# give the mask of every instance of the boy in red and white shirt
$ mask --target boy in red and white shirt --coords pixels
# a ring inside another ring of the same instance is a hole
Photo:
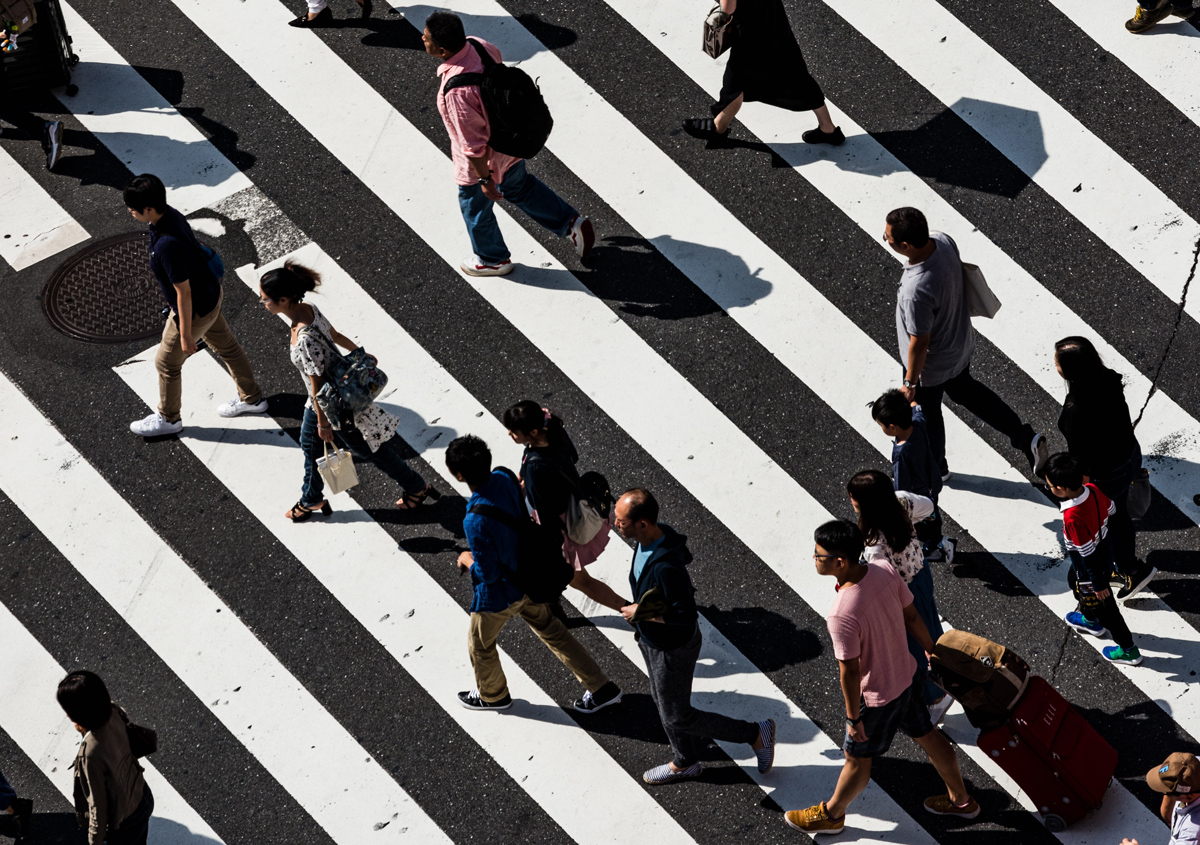
[[[1080,632],[1102,638],[1111,633],[1117,645],[1102,649],[1103,656],[1111,662],[1138,666],[1143,660],[1109,586],[1109,574],[1114,571],[1114,560],[1108,534],[1108,520],[1116,511],[1115,504],[1093,484],[1085,484],[1080,464],[1066,452],[1060,452],[1050,456],[1040,469],[1053,495],[1061,500],[1064,543],[1073,564],[1069,579],[1079,600],[1079,609],[1066,614],[1066,622]]]

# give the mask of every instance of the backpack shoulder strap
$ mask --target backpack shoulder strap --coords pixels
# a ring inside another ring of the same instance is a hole
[[[497,63],[478,40],[473,38],[468,38],[467,41],[473,46],[481,61],[485,71]]]
[[[473,506],[469,509],[469,513],[475,514],[495,519],[502,524],[519,533],[523,530],[522,522],[516,517],[503,509],[493,505],[480,503]]]
[[[463,72],[453,76],[448,79],[443,88],[443,97],[448,92],[456,88],[472,86],[480,86],[483,81],[483,74],[474,72]]]
[[[576,499],[582,501],[588,499],[588,494],[582,487],[578,478],[572,478],[559,464],[554,461],[546,459],[535,452],[531,452],[530,463],[541,463],[552,467],[565,481]]]

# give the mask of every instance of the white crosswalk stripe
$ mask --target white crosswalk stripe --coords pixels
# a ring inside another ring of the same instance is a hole
[[[0,351],[0,490],[334,842],[461,840],[402,786],[421,772],[386,770],[291,671],[146,520],[93,466],[20,391]],[[212,407],[231,389],[224,370],[207,354],[188,364],[184,378],[187,454],[254,519],[238,529],[271,541],[300,563],[444,712],[570,840],[584,844],[626,841],[628,829],[596,823],[597,805],[656,841],[704,842],[679,806],[638,784],[639,772],[570,715],[515,655],[503,658],[518,703],[513,718],[483,719],[458,707],[453,694],[470,684],[460,605],[356,498],[337,496],[335,516],[299,530],[281,517],[298,488],[302,457],[273,417],[218,418]],[[460,0],[468,33],[487,37],[539,79],[557,123],[547,148],[607,206],[834,412],[841,430],[891,454],[862,404],[895,382],[896,358],[802,275],[808,257],[783,256],[589,83],[494,0]],[[471,292],[600,409],[605,425],[635,443],[764,565],[761,572],[823,617],[834,596],[803,555],[809,531],[831,511],[654,342],[640,334],[504,210],[496,210],[519,270],[507,280],[464,278]],[[75,9],[63,6],[81,61],[78,97],[62,100],[79,123],[133,173],[155,172],[165,180],[172,205],[243,222],[264,265],[239,268],[240,281],[257,294],[257,274],[289,256],[324,273],[317,307],[386,362],[403,362],[403,376],[380,400],[401,412],[401,436],[451,488],[442,457],[450,438],[469,431],[486,437],[499,464],[521,459],[498,419],[395,317],[280,211],[275,202],[181,114]],[[1030,177],[1041,190],[1115,250],[1168,299],[1178,299],[1190,269],[1200,226],[1169,197],[935,0],[918,0],[919,12],[850,0],[826,0],[826,4]],[[916,204],[986,270],[1006,309],[976,327],[1050,398],[1062,395],[1051,354],[1055,337],[1086,334],[1125,379],[1131,408],[1151,397],[1138,430],[1149,465],[1169,457],[1174,471],[1155,473],[1155,489],[1190,523],[1200,515],[1191,495],[1200,487],[1200,416],[1152,385],[1140,367],[866,132],[851,115],[829,104],[849,140],[837,151],[796,144],[809,119],[749,103],[738,118],[874,242],[889,208]],[[319,35],[285,26],[293,12],[272,0],[170,0],[221,57],[247,77],[452,269],[468,250],[444,152]],[[947,410],[948,457],[958,479],[942,493],[943,509],[1056,617],[1071,609],[1055,513],[1011,464]],[[703,614],[705,646],[694,689],[696,703],[745,719],[774,718],[780,725],[777,771],[761,777],[745,746],[720,745],[741,771],[785,810],[809,805],[831,791],[841,764],[836,725],[828,732]],[[6,606],[0,593],[0,637],[15,654],[14,671],[0,679],[0,726],[65,797],[73,733],[30,690],[50,690],[64,670]],[[1123,609],[1147,662],[1113,671],[1168,723],[1200,738],[1200,711],[1186,704],[1195,681],[1182,667],[1200,665],[1200,639],[1191,621],[1151,592]],[[0,149],[0,234],[0,252],[15,274],[90,238],[69,196],[50,192]],[[1194,89],[1184,81],[1197,56],[1183,37],[1158,52],[1071,0],[1048,0],[1194,122],[1200,123]],[[681,0],[606,0],[672,64],[711,95],[720,87],[721,68],[697,50],[695,11]],[[852,809],[844,841],[930,843],[940,840],[927,818],[873,782]],[[1161,836],[1157,814],[1125,774],[1100,810],[1056,837],[1072,845]],[[217,841],[219,811],[189,804],[150,766],[158,807],[151,837],[182,845]],[[566,596],[627,662],[645,674],[631,631],[615,614],[569,589]],[[1033,810],[1018,786],[974,746],[974,733],[955,710],[945,730],[993,783]],[[112,369],[151,408],[158,402],[152,349]],[[624,593],[629,549],[616,537],[591,572]],[[395,10],[416,27],[435,6],[404,5]],[[1140,232],[1128,231],[1129,208],[1137,208]],[[603,153],[623,150],[621,167]],[[1184,320],[1200,315],[1193,297]]]

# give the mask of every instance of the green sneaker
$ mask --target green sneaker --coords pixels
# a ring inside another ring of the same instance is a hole
[[[1137,647],[1133,645],[1127,649],[1117,646],[1111,646],[1102,649],[1103,656],[1112,663],[1115,663],[1136,666],[1142,663],[1143,659]]]

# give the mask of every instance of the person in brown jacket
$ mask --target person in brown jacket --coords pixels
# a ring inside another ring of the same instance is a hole
[[[152,794],[144,779],[141,767],[131,751],[125,721],[119,707],[113,703],[102,679],[92,672],[82,670],[69,673],[58,686],[56,699],[83,738],[75,762],[74,800],[80,825],[88,829],[88,845],[147,845],[149,820],[154,806]]]

